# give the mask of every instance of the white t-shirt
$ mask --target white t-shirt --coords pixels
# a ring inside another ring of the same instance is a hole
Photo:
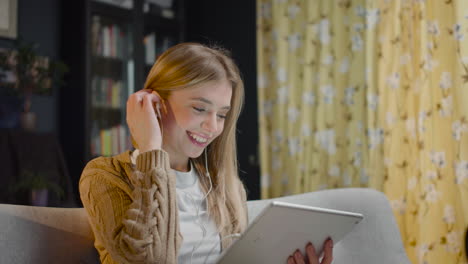
[[[208,216],[206,208],[206,200],[203,199],[205,195],[202,191],[199,185],[199,175],[191,164],[190,172],[183,172],[175,171],[176,177],[176,189],[180,231],[183,237],[183,242],[178,254],[178,263],[183,264],[211,263],[215,263],[221,252],[220,235],[213,220]],[[131,156],[132,163],[136,164],[136,158],[140,151],[134,150]]]

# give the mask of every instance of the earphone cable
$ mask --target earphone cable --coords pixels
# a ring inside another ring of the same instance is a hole
[[[242,235],[239,233],[233,233],[235,234],[228,235],[222,238],[221,238],[220,242],[221,242],[228,238],[235,237],[239,238]],[[205,258],[205,259],[204,263],[206,264],[209,256],[210,256],[215,248],[216,248],[217,244],[218,243],[215,243]]]
[[[202,245],[205,240],[207,233],[206,227],[203,223],[200,218],[200,213],[199,215],[201,205],[205,202],[206,202],[207,197],[210,193],[212,190],[212,182],[208,167],[207,155],[207,151],[206,147],[204,152],[205,158],[205,169],[206,171],[205,176],[208,177],[210,185],[209,189],[201,201],[200,204],[196,204],[194,199],[192,195],[189,194],[184,192],[191,199],[193,204],[195,205],[196,211],[196,221],[202,230],[203,235],[201,240],[200,240],[198,244],[193,247],[191,255],[190,262],[192,264],[193,257],[196,250]],[[207,209],[208,212],[208,203],[206,203]]]

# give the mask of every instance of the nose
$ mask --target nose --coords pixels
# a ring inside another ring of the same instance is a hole
[[[208,132],[212,134],[214,134],[216,133],[218,128],[217,117],[216,113],[212,113],[208,115],[206,115],[206,116],[202,123],[202,128]]]

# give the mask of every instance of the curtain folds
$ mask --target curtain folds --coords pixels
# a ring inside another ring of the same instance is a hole
[[[384,191],[392,204],[408,254],[413,263],[466,263],[463,248],[463,236],[468,224],[468,4],[465,0],[440,1],[436,0],[377,0],[332,0],[299,1],[287,0],[257,0],[258,81],[262,199],[329,188],[350,187],[369,187]]]

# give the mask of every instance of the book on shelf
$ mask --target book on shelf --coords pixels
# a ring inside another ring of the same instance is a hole
[[[110,55],[110,34],[110,28],[106,26],[105,25],[102,29],[102,37],[101,35],[103,46],[100,48],[102,49],[102,53],[97,55],[101,55],[105,57],[109,57]]]
[[[175,16],[175,12],[172,0],[146,0],[144,3],[143,8],[143,12],[145,13],[149,13],[158,15],[167,19],[173,19]]]
[[[152,66],[155,62],[158,56],[168,49],[172,46],[176,44],[175,38],[171,36],[167,35],[163,35],[160,37],[157,36],[155,32],[153,32],[146,35],[143,40],[144,45],[145,57],[145,65]]]
[[[104,78],[96,76],[92,79],[91,87],[92,91],[92,107],[100,107],[111,108],[116,109],[121,108],[123,100],[123,91],[125,88],[122,81],[118,80],[117,81],[109,78]]]
[[[96,54],[100,54],[101,46],[102,48],[102,42],[101,44],[102,38],[100,37],[101,31],[101,20],[99,16],[95,15],[92,17],[91,28],[91,45],[92,53],[98,55]]]
[[[146,0],[145,2],[149,4],[153,4],[158,6],[162,8],[171,8],[173,5],[173,0]]]
[[[125,99],[124,97],[124,101],[126,101],[134,91],[135,87],[134,86],[135,81],[134,78],[134,62],[131,58],[127,63],[127,88],[127,93]]]
[[[157,47],[156,50],[157,56],[158,56],[164,52],[172,46],[176,44],[176,43],[175,39],[171,36],[165,35],[167,36],[163,36],[161,41]]]
[[[131,147],[131,143],[128,131],[125,126],[119,124],[110,128],[102,129],[98,130],[97,126],[93,126],[92,138],[91,143],[91,156],[109,156],[116,155],[128,149]]]
[[[145,54],[145,62],[147,65],[151,65],[155,62],[156,56],[156,34],[153,32],[145,36],[144,40]]]
[[[119,7],[120,8],[129,9],[129,10],[133,8],[133,0],[94,0],[94,1]]]
[[[117,23],[107,25],[103,25],[101,17],[95,14],[92,19],[91,31],[92,33],[91,48],[94,55],[105,57],[123,59],[125,58],[125,53],[127,48],[126,41],[127,43],[126,34]]]

